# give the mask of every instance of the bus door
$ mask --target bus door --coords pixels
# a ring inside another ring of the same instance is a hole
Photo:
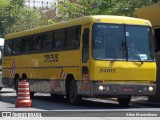
[[[89,34],[90,32],[88,27],[86,28],[84,28],[82,36],[82,87],[81,85],[82,89],[82,94],[90,94],[90,88],[89,73]]]

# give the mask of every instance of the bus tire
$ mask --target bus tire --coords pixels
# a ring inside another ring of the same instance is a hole
[[[77,82],[74,80],[73,79],[70,83],[69,96],[70,103],[74,105],[79,105],[82,101],[82,96],[80,95],[78,95],[78,89]]]
[[[0,92],[2,89],[2,87],[0,87]]]
[[[131,96],[127,96],[125,97],[119,97],[118,100],[120,106],[124,106],[124,107],[129,105],[131,98]]]

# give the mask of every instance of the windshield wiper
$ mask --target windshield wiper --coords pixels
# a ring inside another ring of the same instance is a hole
[[[138,58],[134,60],[140,60],[138,61],[142,63],[140,64],[143,64],[143,60],[142,62],[140,55],[136,54],[132,52],[128,52],[134,59],[135,57]]]

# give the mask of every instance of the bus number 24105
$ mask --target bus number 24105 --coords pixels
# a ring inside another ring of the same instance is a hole
[[[101,73],[115,73],[116,71],[116,69],[106,68],[100,68],[99,71]]]

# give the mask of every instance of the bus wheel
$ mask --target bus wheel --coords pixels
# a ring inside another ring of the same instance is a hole
[[[2,89],[2,87],[0,87],[0,92]]]
[[[82,96],[78,95],[78,88],[75,80],[72,80],[70,83],[69,97],[70,103],[74,105],[79,105],[82,101]]]
[[[120,97],[119,96],[118,101],[121,106],[128,106],[130,102],[131,98],[131,96],[127,96],[125,97]]]

